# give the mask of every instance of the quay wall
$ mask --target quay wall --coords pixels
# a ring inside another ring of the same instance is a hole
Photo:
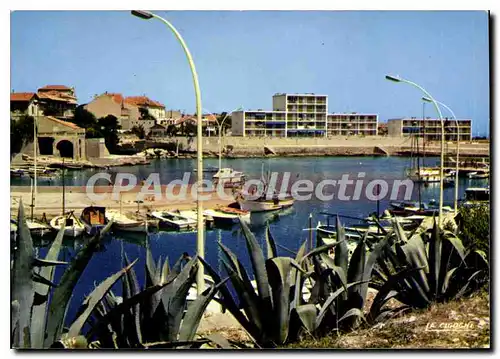
[[[413,150],[410,137],[389,137],[385,136],[351,137],[340,136],[325,138],[281,138],[259,137],[244,137],[228,136],[222,138],[222,149],[230,149],[231,155],[240,156],[259,156],[267,153],[266,147],[279,156],[314,155],[343,156],[353,155],[360,156],[387,155],[407,155]],[[170,143],[177,143],[182,150],[196,151],[196,138],[189,139],[184,136],[164,139],[148,140],[141,142],[141,149],[161,146]],[[475,156],[489,156],[489,142],[465,142],[460,143],[460,152],[462,156],[470,155]],[[218,153],[219,149],[219,142],[218,137],[203,137],[203,151]],[[441,151],[440,142],[425,142],[425,152],[429,155],[439,155]],[[456,143],[449,142],[446,146],[446,153],[451,154],[456,153]],[[419,150],[422,151],[422,143]]]

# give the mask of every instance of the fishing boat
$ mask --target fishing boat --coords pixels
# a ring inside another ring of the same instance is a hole
[[[179,214],[179,215],[193,220],[197,222],[198,218],[197,217],[197,211],[195,210],[176,210],[175,212]],[[204,223],[206,228],[209,229],[213,228],[214,222],[214,218],[209,215],[203,214]]]
[[[84,225],[86,233],[90,235],[94,235],[100,232],[105,226],[108,222],[105,215],[106,211],[105,212],[105,207],[97,207],[91,206],[83,209],[80,218]]]
[[[238,185],[241,185],[244,181],[245,176],[243,172],[237,171],[231,168],[221,168],[213,175],[212,180],[215,185],[222,183],[226,187],[230,187]]]
[[[241,209],[246,211],[253,212],[259,212],[272,211],[284,209],[293,206],[294,202],[294,198],[290,195],[282,196],[274,195],[270,198],[264,194],[260,197],[256,199],[245,199],[244,197],[237,199]]]
[[[83,222],[75,216],[73,211],[67,214],[54,217],[50,222],[50,226],[53,230],[58,231],[64,226],[64,236],[71,237],[75,238],[81,236],[85,229]]]
[[[24,171],[23,169],[15,168],[11,168],[10,171],[10,176],[13,177],[22,177],[24,175]]]
[[[217,173],[219,170],[219,168],[212,166],[208,166],[205,168],[203,168],[203,173]],[[193,172],[197,172],[197,168],[195,168],[194,167]]]
[[[251,212],[235,208],[224,206],[219,206],[213,209],[208,209],[204,211],[204,214],[213,218],[215,226],[231,226],[237,223],[241,220],[247,223],[251,222],[250,221],[250,213]]]
[[[26,219],[27,226],[30,231],[31,234],[38,237],[42,237],[52,232],[52,229],[49,223],[32,218],[33,219]]]
[[[105,218],[109,221],[113,221],[112,228],[120,231],[135,232],[143,232],[147,233],[148,230],[146,221],[144,219],[132,218],[128,215],[125,214],[120,211],[114,210],[107,210],[105,213]]]
[[[164,225],[171,228],[175,230],[194,230],[197,226],[197,221],[193,219],[185,217],[180,214],[173,211],[153,211],[151,214],[152,216],[160,221],[160,225]]]

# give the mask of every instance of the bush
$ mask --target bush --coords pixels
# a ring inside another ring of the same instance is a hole
[[[490,209],[488,204],[473,206],[463,206],[459,208],[459,226],[460,236],[466,248],[472,250],[483,250],[488,256],[490,240]]]

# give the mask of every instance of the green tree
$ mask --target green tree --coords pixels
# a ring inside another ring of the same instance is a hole
[[[20,152],[23,147],[28,143],[33,141],[34,131],[33,127],[34,123],[34,118],[31,116],[25,115],[16,120],[11,119],[10,128],[10,150],[11,156]]]
[[[138,125],[140,126],[133,126],[131,129],[131,133],[135,135],[140,139],[144,139],[146,136],[144,128],[142,125]]]
[[[156,121],[155,117],[150,114],[148,110],[149,109],[143,108],[139,108],[140,115],[140,119],[143,120],[154,120]]]
[[[90,130],[95,137],[104,138],[106,146],[111,153],[115,152],[118,146],[119,140],[118,131],[121,127],[118,122],[118,120],[114,115],[110,115],[98,119],[96,125]]]
[[[76,108],[74,113],[74,117],[72,120],[73,124],[74,123],[78,126],[87,130],[88,129],[93,127],[97,124],[97,120],[93,113],[90,112],[85,109],[83,105],[81,105]]]

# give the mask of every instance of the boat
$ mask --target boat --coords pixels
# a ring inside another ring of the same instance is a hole
[[[13,177],[22,177],[24,175],[24,171],[23,169],[15,168],[11,168],[10,171],[10,176]]]
[[[219,170],[219,168],[211,166],[207,166],[207,167],[203,169],[203,173],[217,173]],[[197,172],[197,168],[195,168],[194,167],[193,172]]]
[[[49,223],[32,218],[33,219],[26,219],[27,226],[30,231],[31,234],[38,237],[42,237],[52,232],[52,229]]]
[[[185,217],[180,214],[173,211],[153,211],[151,214],[152,216],[160,221],[160,225],[165,225],[175,230],[191,230],[196,229],[197,225],[197,221],[190,218]]]
[[[105,215],[106,211],[105,212],[105,207],[99,207],[91,206],[83,209],[80,218],[84,225],[86,233],[90,235],[94,235],[100,232],[105,226],[108,222]]]
[[[197,222],[198,218],[197,217],[197,211],[195,210],[179,210],[175,211],[177,213],[181,216],[191,219]],[[206,228],[209,229],[213,228],[214,222],[214,221],[213,217],[209,216],[210,215],[203,214],[204,223]]]
[[[75,238],[80,236],[84,232],[85,228],[82,221],[74,215],[74,212],[70,212],[70,213],[54,217],[50,222],[50,226],[53,230],[58,231],[64,226],[64,236],[71,237]]]
[[[412,181],[419,183],[423,183],[423,184],[440,182],[440,169],[438,168],[426,167],[428,168],[421,168],[409,171],[408,176]]]
[[[212,180],[215,185],[222,183],[226,187],[230,187],[240,185],[244,182],[245,174],[244,176],[243,172],[237,171],[231,168],[221,168],[213,175]]]
[[[471,172],[467,174],[467,177],[470,179],[484,179],[489,178],[489,173],[487,172]]]
[[[120,231],[135,232],[143,232],[147,233],[148,230],[146,221],[143,219],[131,218],[127,215],[119,211],[115,210],[107,210],[105,213],[105,218],[109,221],[113,221],[112,228]]]
[[[405,217],[413,215],[418,215],[429,216],[433,215],[438,214],[439,210],[439,205],[434,201],[429,201],[429,203],[424,203],[423,201],[420,205],[418,202],[402,201],[404,202],[391,202],[390,205],[393,208],[388,210],[391,215]],[[443,212],[451,212],[453,209],[449,206],[443,206],[442,208]]]
[[[259,212],[272,211],[284,209],[293,206],[295,199],[290,195],[282,196],[278,195],[274,195],[270,198],[265,194],[257,199],[245,199],[244,197],[237,199],[241,209],[246,211],[253,212]]]
[[[231,226],[237,223],[239,223],[240,220],[250,224],[250,217],[251,213],[248,211],[230,207],[224,206],[218,206],[213,209],[208,209],[204,211],[204,215],[210,216],[213,218],[215,226]]]
[[[485,204],[489,203],[490,197],[490,192],[489,187],[487,188],[475,187],[470,187],[465,190],[465,205]]]

